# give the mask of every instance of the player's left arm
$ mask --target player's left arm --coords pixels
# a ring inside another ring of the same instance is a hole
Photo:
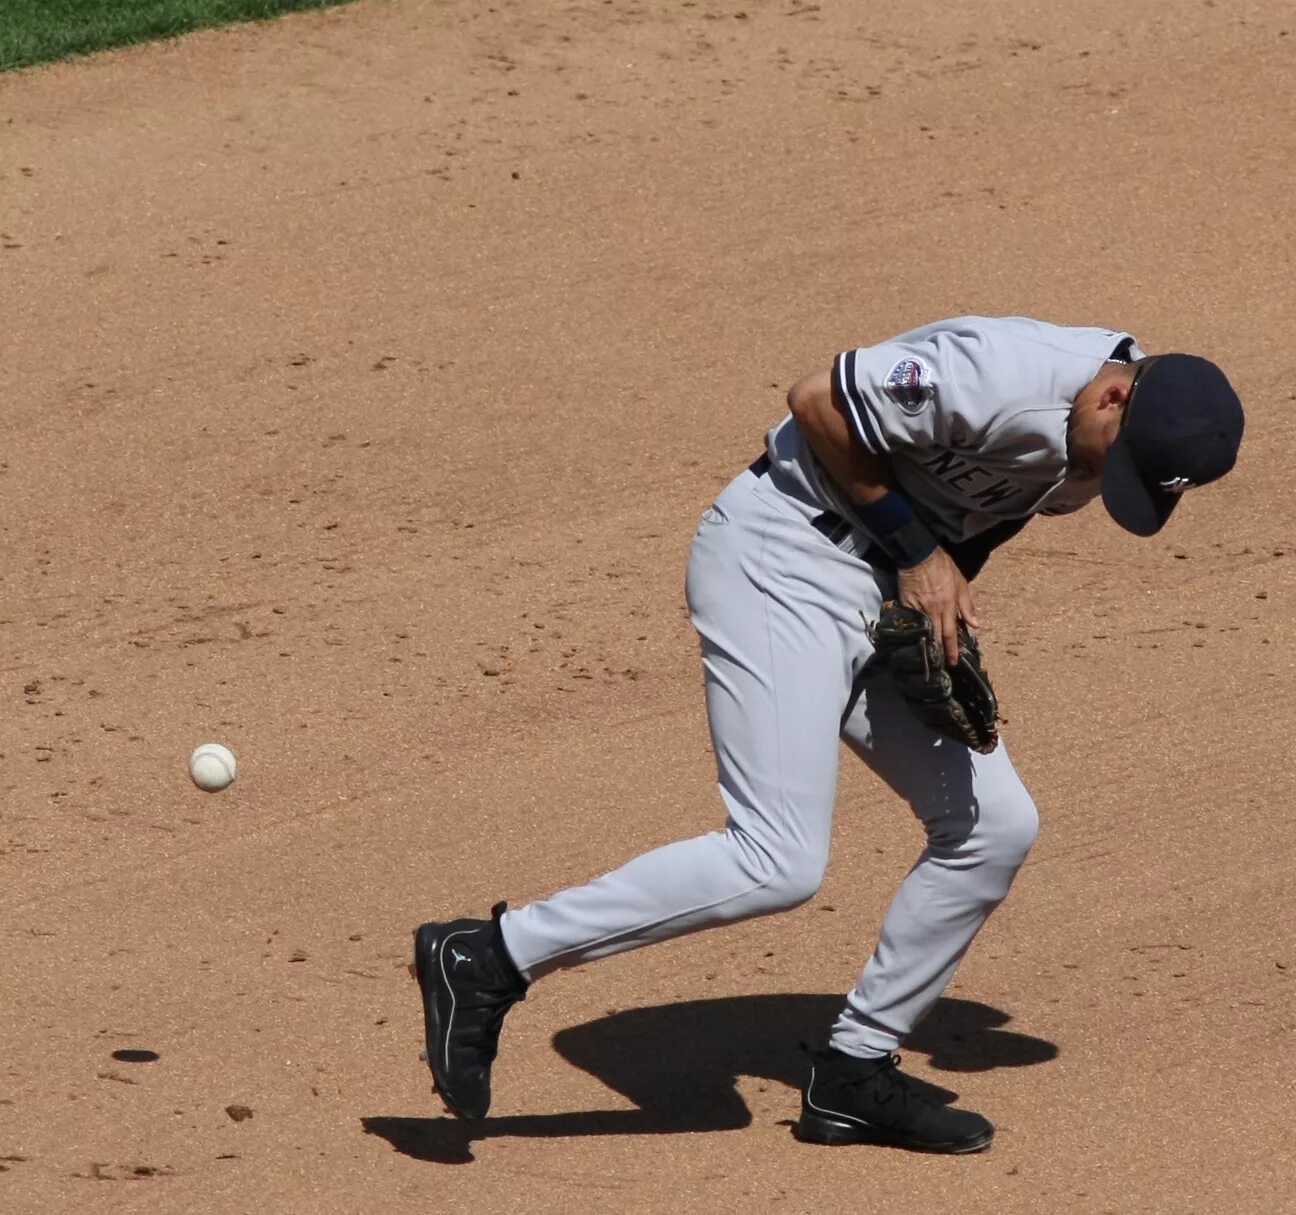
[[[931,619],[951,666],[959,661],[959,619],[973,628],[979,627],[969,582],[952,558],[918,517],[913,505],[898,490],[889,457],[864,448],[847,416],[847,404],[834,386],[834,368],[824,368],[802,377],[788,393],[788,407],[813,451],[839,489],[848,496],[878,542],[886,549],[897,567],[900,599],[905,605],[922,610]]]

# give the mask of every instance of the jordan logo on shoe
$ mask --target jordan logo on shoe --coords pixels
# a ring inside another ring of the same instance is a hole
[[[471,955],[462,953],[452,946],[450,951],[453,958],[453,964],[452,969],[457,969],[460,963],[471,962]]]

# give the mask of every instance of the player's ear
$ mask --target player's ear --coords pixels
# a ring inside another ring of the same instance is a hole
[[[1121,375],[1111,377],[1103,387],[1099,397],[1099,407],[1104,410],[1113,409],[1122,411],[1128,402],[1131,394],[1131,378]]]

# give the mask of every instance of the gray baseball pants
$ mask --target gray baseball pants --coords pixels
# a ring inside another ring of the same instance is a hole
[[[1037,833],[1037,812],[1002,744],[988,757],[938,737],[914,717],[872,658],[861,612],[873,619],[895,582],[810,526],[821,508],[776,469],[762,477],[748,469],[729,484],[703,516],[691,548],[686,595],[703,654],[709,722],[727,820],[724,829],[652,850],[589,883],[504,914],[501,931],[514,962],[527,978],[724,923],[793,908],[816,894],[828,860],[840,750],[839,738],[905,800],[925,828],[926,843],[887,911],[875,948],[832,1031],[832,1046],[865,1058],[894,1051],[936,1002],[981,925],[1006,894]]]

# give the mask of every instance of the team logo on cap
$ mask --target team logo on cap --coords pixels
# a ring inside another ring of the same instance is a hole
[[[932,388],[930,369],[919,359],[907,358],[899,361],[890,369],[885,381],[885,391],[905,412],[918,412],[930,397]]]
[[[1159,483],[1162,490],[1169,493],[1181,494],[1188,489],[1194,487],[1194,483],[1185,477],[1175,477]]]

